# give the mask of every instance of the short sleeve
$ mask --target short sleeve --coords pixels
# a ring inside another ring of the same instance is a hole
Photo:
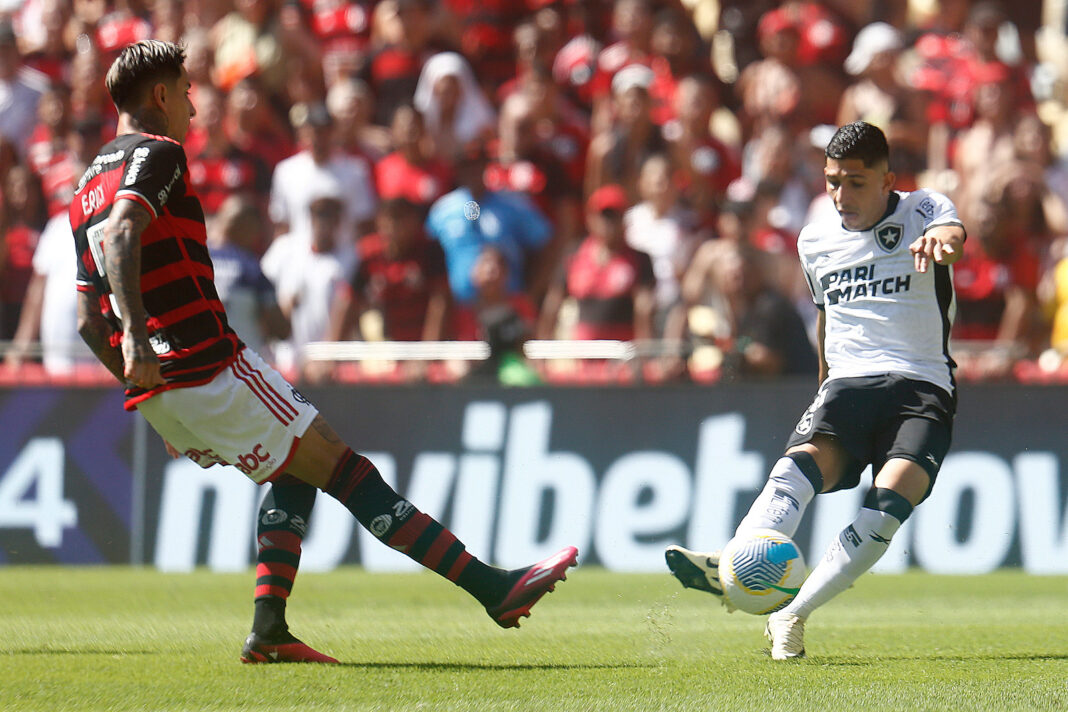
[[[519,193],[500,193],[513,215],[517,235],[522,246],[527,249],[536,249],[542,247],[549,241],[551,234],[551,225],[534,203],[526,195]]]
[[[814,270],[814,266],[809,258],[808,258],[804,249],[807,228],[803,228],[798,240],[798,251],[801,268],[815,305],[821,310],[824,308],[825,300],[823,288]]]
[[[156,218],[161,214],[172,193],[187,170],[185,152],[180,144],[162,140],[156,140],[138,145],[126,157],[119,186],[115,195],[116,199],[132,199],[146,207]]]
[[[641,251],[635,250],[637,258],[637,286],[650,288],[655,287],[656,281],[654,269],[651,257],[646,253]]]
[[[953,202],[946,196],[933,191],[925,191],[919,203],[917,209],[923,216],[924,232],[934,227],[952,225],[963,226]]]

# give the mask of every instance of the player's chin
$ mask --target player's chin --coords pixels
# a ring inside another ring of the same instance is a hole
[[[840,212],[841,220],[844,227],[851,230],[861,229],[860,220],[858,213],[848,212]]]

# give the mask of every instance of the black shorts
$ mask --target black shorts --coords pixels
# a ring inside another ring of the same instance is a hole
[[[865,467],[870,464],[876,474],[890,458],[903,458],[917,463],[929,474],[932,486],[950,446],[956,398],[932,383],[908,378],[897,373],[875,376],[836,379],[825,382],[791,434],[786,449],[808,442],[818,433],[833,437],[839,441],[850,458],[840,480],[831,491],[856,487]]]

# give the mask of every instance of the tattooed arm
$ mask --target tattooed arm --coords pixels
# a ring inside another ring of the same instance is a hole
[[[123,327],[121,354],[123,365],[122,374],[125,380],[142,388],[149,389],[165,382],[160,372],[160,363],[149,341],[146,323],[146,316],[140,288],[141,258],[141,235],[152,220],[152,215],[144,206],[132,200],[116,200],[104,230],[104,258],[106,275],[117,304]]]
[[[97,304],[98,296],[95,292],[88,292],[78,291],[77,311],[78,331],[84,341],[103,364],[120,382],[124,382],[123,363],[121,352],[110,344],[109,339],[111,328],[100,312]]]

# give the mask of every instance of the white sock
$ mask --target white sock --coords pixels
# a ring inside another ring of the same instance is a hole
[[[797,461],[785,455],[777,461],[770,472],[768,481],[736,529],[736,535],[746,529],[761,528],[771,528],[793,538],[807,506],[817,492],[814,485],[802,470]],[[807,457],[807,468],[815,468],[815,472],[809,472],[810,476],[822,479],[814,462],[809,455],[802,458],[803,462]]]
[[[782,610],[806,618],[817,608],[848,588],[853,582],[872,567],[885,553],[893,536],[901,526],[901,521],[888,513],[873,509],[861,508],[855,520],[843,530],[831,545],[823,558],[807,578],[794,600]]]

